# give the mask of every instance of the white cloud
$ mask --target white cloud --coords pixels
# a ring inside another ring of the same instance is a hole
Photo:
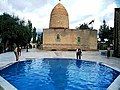
[[[108,24],[109,25],[113,27],[114,17],[114,8],[118,7],[117,6],[115,0],[62,0],[61,2],[65,7],[67,10],[69,15],[70,27],[70,28],[74,28],[80,24],[85,23],[83,22],[88,23],[92,20],[94,19],[95,20],[94,25],[93,25],[95,29],[99,29],[99,28],[102,23],[103,19],[105,19]],[[20,17],[22,19],[28,20],[28,19],[32,21],[33,25],[33,27],[36,27],[37,29],[42,31],[43,28],[48,28],[49,26],[49,24],[50,14],[53,8],[58,2],[57,0],[23,0],[0,0],[0,14],[4,13],[2,12],[7,12],[7,13],[16,15]]]
[[[79,20],[79,21],[73,24],[72,22],[70,25],[70,27],[74,28],[76,26],[85,22],[85,23],[89,23],[90,21],[94,19],[95,20],[94,25],[93,25],[95,29],[99,29],[99,28],[102,23],[103,19],[107,20],[108,25],[112,26],[113,28],[114,16],[114,8],[118,7],[117,6],[115,2],[115,0],[91,0],[90,1],[86,0],[74,0],[77,1],[73,4],[72,4],[70,8],[67,8],[70,10],[68,10],[70,18],[70,22],[76,21]],[[72,2],[72,0],[71,0],[71,4]]]

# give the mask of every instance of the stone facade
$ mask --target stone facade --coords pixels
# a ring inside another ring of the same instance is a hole
[[[97,50],[97,31],[95,30],[88,30],[90,29],[84,30],[68,29],[44,29],[43,32],[43,49],[48,50],[76,50],[74,49],[81,48],[83,50]]]
[[[120,8],[115,8],[115,13],[114,17],[115,15],[114,22],[114,29],[115,27],[114,34],[114,54],[116,57],[120,57]]]
[[[49,28],[47,29],[43,29],[43,49],[46,50],[76,50],[77,48],[81,48],[83,50],[97,50],[97,30],[89,30],[91,29],[83,30],[69,29],[69,20],[67,10],[65,8],[62,4],[58,3],[53,9],[51,13],[50,20]]]

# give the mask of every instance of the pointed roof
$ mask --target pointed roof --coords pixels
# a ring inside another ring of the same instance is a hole
[[[58,3],[53,9],[51,13],[52,14],[57,14],[55,13],[59,14],[63,14],[68,16],[67,10],[65,8],[61,3]]]
[[[49,28],[69,28],[69,22],[68,13],[64,6],[60,3],[58,3],[53,9],[51,13],[50,18]]]

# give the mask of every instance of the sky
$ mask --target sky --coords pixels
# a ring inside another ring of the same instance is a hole
[[[66,9],[69,15],[69,26],[72,30],[73,29],[80,25],[80,24],[87,23],[87,24],[93,20],[94,20],[94,23],[91,25],[88,26],[92,27],[98,30],[103,23],[103,20],[106,20],[106,24],[110,26],[110,27],[114,27],[114,8],[120,8],[120,0],[61,0],[60,2]],[[57,3],[59,3],[59,0],[0,0],[0,14],[2,14],[5,12],[11,15],[13,15],[17,16],[21,19],[25,20],[27,23],[27,20],[30,20],[32,23],[33,27],[36,27],[38,33],[43,31],[43,28],[49,28],[49,26],[50,14],[52,10]]]

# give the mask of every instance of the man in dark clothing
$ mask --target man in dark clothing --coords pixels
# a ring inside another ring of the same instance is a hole
[[[81,49],[78,49],[76,53],[77,59],[81,59],[82,53]]]

